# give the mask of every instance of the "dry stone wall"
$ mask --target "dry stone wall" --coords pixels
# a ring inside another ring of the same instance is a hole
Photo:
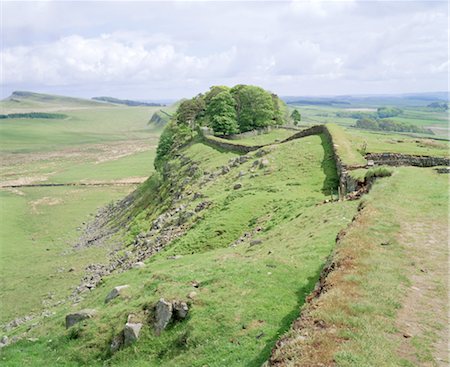
[[[375,165],[405,166],[429,167],[442,166],[450,166],[450,158],[440,157],[423,156],[413,155],[394,153],[370,153],[366,155],[366,159],[373,161]]]

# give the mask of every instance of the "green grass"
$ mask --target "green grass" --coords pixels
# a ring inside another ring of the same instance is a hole
[[[202,191],[214,203],[212,209],[200,214],[202,218],[191,230],[162,253],[151,258],[145,269],[135,270],[109,277],[78,308],[93,307],[100,311],[98,319],[80,326],[75,340],[63,328],[61,323],[67,307],[57,309],[57,315],[34,332],[41,340],[35,343],[21,342],[6,349],[3,358],[8,365],[56,365],[67,366],[84,364],[93,366],[101,365],[106,357],[111,365],[200,366],[260,366],[268,356],[277,338],[288,329],[305,297],[314,286],[322,266],[333,247],[336,233],[349,222],[357,204],[353,202],[337,203],[315,206],[327,197],[325,191],[335,184],[335,168],[332,163],[330,146],[318,135],[274,147],[266,157],[271,163],[266,169],[256,169],[257,177],[249,178],[253,159],[205,186]],[[141,338],[137,344],[110,357],[107,352],[111,336],[120,331],[130,311],[142,316],[145,308],[155,303],[160,297],[186,299],[186,295],[193,289],[189,283],[194,280],[199,281],[198,297],[191,304],[191,316],[187,321],[171,327],[157,338],[149,325],[144,326]],[[223,153],[197,142],[182,153],[194,158],[207,153],[207,162],[197,161],[202,171],[223,165],[230,157],[229,153]],[[131,290],[128,299],[118,299],[105,306],[103,300],[109,289],[118,284],[131,284]],[[236,247],[229,247],[230,243],[258,225],[265,229],[255,237],[262,240],[261,245],[251,246],[246,242]],[[240,181],[244,186],[239,190],[232,190],[239,170],[248,172]],[[170,254],[184,254],[180,260],[166,260]],[[50,345],[41,338],[49,333],[53,335]],[[187,205],[192,209],[198,202],[192,202]],[[27,356],[33,356],[32,361],[26,362]],[[311,230],[320,226],[321,232]]]
[[[0,246],[0,266],[1,270],[0,293],[2,308],[0,322],[6,322],[16,317],[38,312],[43,309],[42,300],[52,293],[56,301],[71,293],[71,288],[79,281],[86,265],[96,261],[93,259],[105,256],[107,249],[70,250],[80,233],[76,228],[93,218],[89,214],[94,213],[100,206],[124,196],[130,191],[130,187],[86,188],[35,188],[23,189],[24,196],[0,191],[1,209],[0,231],[1,235]],[[76,271],[67,272],[72,266]]]
[[[327,124],[327,128],[330,133],[332,137],[335,148],[338,155],[340,157],[344,164],[352,166],[353,165],[363,165],[367,162],[357,149],[346,133],[343,128],[335,124]]]
[[[72,182],[95,180],[100,181],[118,180],[130,177],[148,177],[154,171],[153,162],[155,155],[154,149],[144,152],[132,154],[118,159],[97,163],[88,162],[71,165],[57,174],[50,177],[48,181],[57,183]]]
[[[70,117],[62,120],[34,119],[8,119],[0,121],[0,151],[16,153],[45,152],[71,147],[82,146],[89,144],[98,144],[137,139],[150,138],[154,131],[145,125],[156,107],[118,107],[116,108],[94,108],[64,112]]]
[[[232,140],[234,142],[245,145],[261,145],[270,144],[275,142],[279,142],[293,135],[296,131],[284,129],[274,129],[267,133],[264,133],[259,135]]]
[[[369,195],[364,198],[364,209],[338,245],[334,259],[336,267],[328,279],[327,290],[318,300],[303,311],[310,323],[290,333],[290,339],[277,355],[298,365],[310,365],[312,360],[325,364],[334,363],[339,367],[382,366],[414,366],[427,362],[437,366],[435,344],[448,335],[447,303],[444,298],[448,288],[442,284],[437,288],[434,284],[437,278],[442,280],[442,270],[448,267],[448,250],[447,245],[448,183],[447,178],[431,169],[413,168],[396,168],[393,175],[377,181]],[[420,287],[421,297],[407,298],[413,286]],[[402,335],[410,329],[409,325],[415,325],[412,338],[406,338]],[[303,343],[296,337],[308,333],[308,343]],[[314,325],[319,320],[324,326],[320,333]],[[430,311],[435,322],[430,322]]]
[[[98,208],[123,197],[137,186],[93,187],[20,188],[16,191],[0,190],[0,229],[1,235],[0,260],[1,276],[0,295],[2,302],[0,323],[32,313],[38,314],[47,307],[42,301],[55,302],[67,296],[80,281],[86,265],[103,259],[107,253],[107,248],[97,248],[75,251],[71,247],[81,232],[77,229],[92,218]],[[157,140],[160,130],[146,126],[154,107],[109,107],[88,102],[82,109],[70,109],[63,99],[50,100],[69,118],[61,120],[35,119],[7,119],[0,122],[0,152],[3,165],[0,177],[2,182],[29,178],[31,182],[73,183],[84,181],[105,181],[124,180],[135,177],[148,177],[153,171],[153,162]],[[23,99],[24,103],[35,104],[33,99]],[[53,300],[46,299],[51,291]],[[75,102],[71,100],[70,108],[74,107]],[[76,270],[67,272],[72,267]]]

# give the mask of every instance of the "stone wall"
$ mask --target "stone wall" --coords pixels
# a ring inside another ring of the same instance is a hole
[[[373,161],[375,165],[405,166],[429,167],[440,166],[450,166],[450,158],[440,157],[423,156],[413,155],[394,153],[368,153],[365,158]]]
[[[216,139],[213,138],[203,133],[203,138],[206,143],[212,146],[220,149],[229,150],[245,154],[259,149],[269,145],[280,144],[305,137],[315,135],[324,134],[331,144],[333,152],[333,157],[335,161],[339,180],[339,189],[340,197],[342,197],[348,193],[355,191],[359,183],[348,174],[348,168],[342,161],[336,151],[336,148],[333,142],[332,136],[326,126],[327,125],[316,125],[309,128],[302,130],[288,138],[282,141],[277,143],[253,146],[248,146]]]

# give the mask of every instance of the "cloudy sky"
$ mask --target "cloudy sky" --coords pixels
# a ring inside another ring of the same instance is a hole
[[[256,84],[281,95],[316,95],[365,94],[440,91],[448,91],[448,1],[369,1],[365,0],[327,1],[304,0],[267,2],[255,1],[200,2],[110,1],[2,1],[1,98],[17,89],[86,97],[105,95],[123,98],[148,99],[173,99],[192,96],[215,84],[233,85],[239,83]]]

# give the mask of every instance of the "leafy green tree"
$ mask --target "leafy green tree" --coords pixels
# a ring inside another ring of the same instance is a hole
[[[236,102],[231,94],[228,90],[224,90],[212,98],[207,106],[206,115],[209,119],[211,128],[214,130],[215,134],[222,135],[228,135],[240,132],[239,131],[236,116],[236,108],[235,110]]]
[[[205,104],[208,105],[213,98],[220,93],[224,91],[230,91],[230,88],[226,86],[211,86],[209,91],[206,94],[205,92],[204,98]]]
[[[206,105],[204,99],[202,95],[199,95],[191,99],[181,102],[177,110],[176,115],[176,120],[178,124],[183,125],[187,125],[191,127],[195,129],[196,121],[200,116],[201,117],[204,112]]]
[[[272,125],[276,123],[274,105],[271,94],[259,87],[247,85],[237,85],[230,90],[236,102],[237,121],[239,126],[239,130],[243,132]]]
[[[299,125],[298,124],[301,120],[301,115],[298,111],[297,109],[294,109],[291,114],[291,116],[290,116],[293,121],[295,126]]]

